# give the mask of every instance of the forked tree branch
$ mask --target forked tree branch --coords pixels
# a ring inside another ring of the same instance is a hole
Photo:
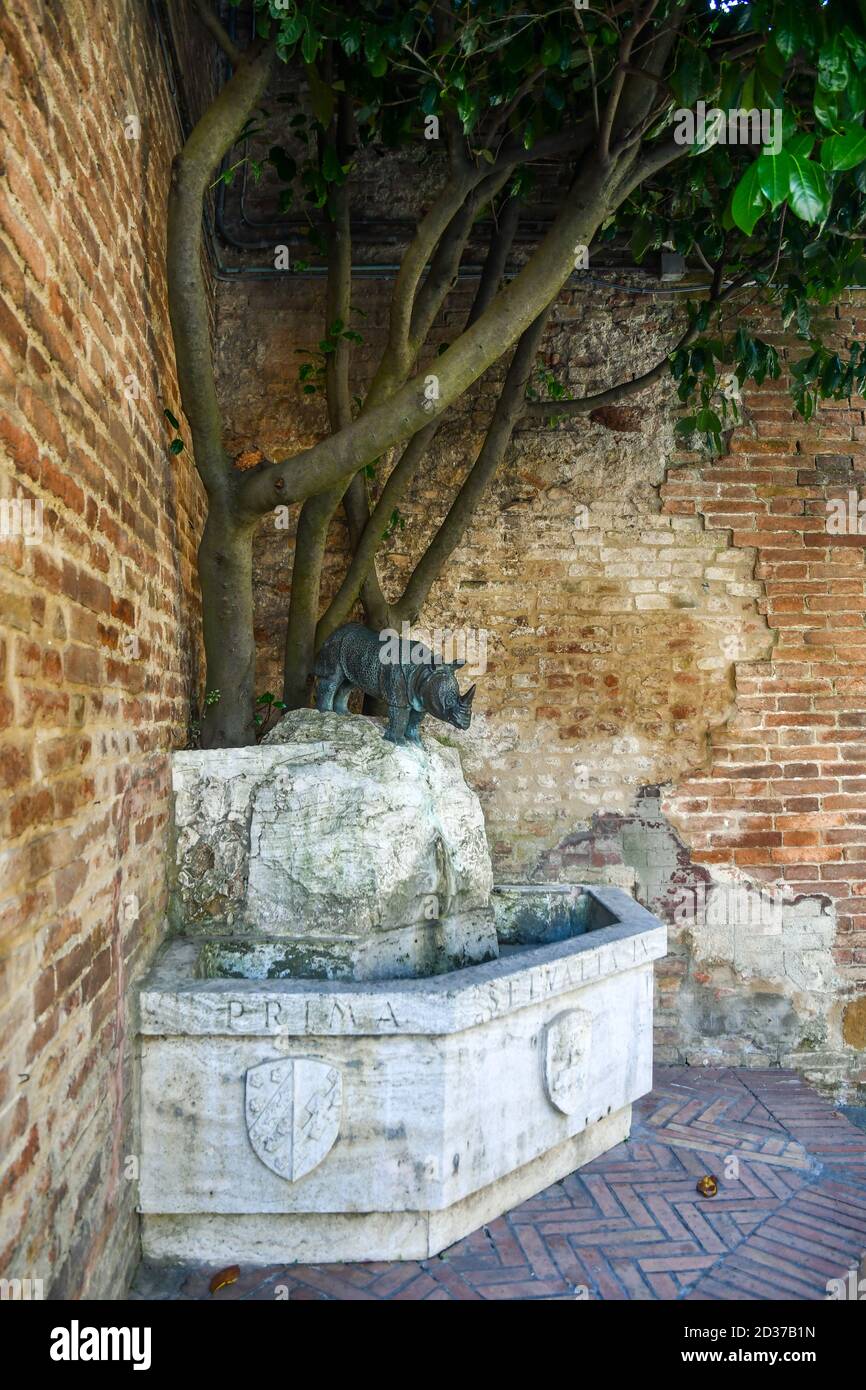
[[[362,591],[365,580],[372,570],[389,521],[405,494],[439,427],[440,422],[434,422],[412,437],[390,474],[357,545],[340,588],[319,621],[316,632],[317,647],[339,626],[349,618],[352,609]]]
[[[411,483],[433,440],[442,420],[421,430],[410,440],[388,478],[361,537],[354,545],[354,553],[344,580],[318,625],[316,639],[317,646],[348,617],[374,565],[387,525]],[[478,288],[466,322],[471,323],[482,313],[497,292],[518,223],[520,208],[517,198],[509,198],[491,240]]]
[[[626,30],[620,42],[617,65],[613,73],[610,93],[601,120],[598,145],[599,156],[603,163],[607,163],[611,156],[611,138],[628,72],[632,48],[636,39],[650,21],[659,0],[648,0],[646,7],[635,16],[633,24]]]
[[[417,293],[411,319],[409,345],[414,358],[422,348],[435,319],[456,279],[461,259],[476,219],[486,204],[490,203],[506,184],[511,176],[512,170],[508,166],[487,177],[469,196],[441,239],[426,276]]]
[[[434,404],[435,414],[440,414],[522,335],[543,308],[553,302],[574,268],[575,246],[589,245],[599,225],[618,205],[610,182],[616,173],[590,158],[581,171],[566,201],[541,244],[510,283],[500,292],[483,313],[436,362],[440,398]],[[411,379],[389,397],[361,413],[345,430],[282,462],[259,466],[244,474],[238,490],[241,514],[253,518],[283,502],[301,500],[351,476],[397,443],[410,437],[429,422],[429,404],[420,379]]]

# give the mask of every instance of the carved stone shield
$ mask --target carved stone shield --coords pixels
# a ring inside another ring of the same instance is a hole
[[[339,1131],[342,1101],[342,1078],[339,1069],[325,1062],[302,1058],[276,1060],[262,1063],[247,1070],[245,1110],[247,1130],[251,1144],[258,1157],[275,1173],[293,1182],[317,1166],[333,1146]]]
[[[543,1047],[543,1070],[545,1091],[551,1103],[564,1114],[573,1114],[580,1106],[585,1088],[592,1023],[592,1016],[586,1010],[570,1009],[558,1014],[545,1028]]]

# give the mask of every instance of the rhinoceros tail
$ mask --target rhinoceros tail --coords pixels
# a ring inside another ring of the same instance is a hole
[[[339,653],[342,642],[343,629],[338,629],[323,642],[316,657],[314,668],[314,674],[318,677],[324,676],[330,673],[339,657]]]

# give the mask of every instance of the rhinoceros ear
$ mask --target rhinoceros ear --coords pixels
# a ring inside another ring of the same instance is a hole
[[[476,688],[476,684],[473,684],[465,694],[461,698],[463,704],[470,705],[473,700]]]
[[[460,669],[466,665],[466,660],[458,659],[448,663],[451,667],[455,671]]]

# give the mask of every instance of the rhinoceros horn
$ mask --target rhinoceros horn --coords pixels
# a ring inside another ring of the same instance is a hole
[[[473,700],[476,688],[476,684],[474,683],[465,694],[461,698],[463,704],[471,704]]]

